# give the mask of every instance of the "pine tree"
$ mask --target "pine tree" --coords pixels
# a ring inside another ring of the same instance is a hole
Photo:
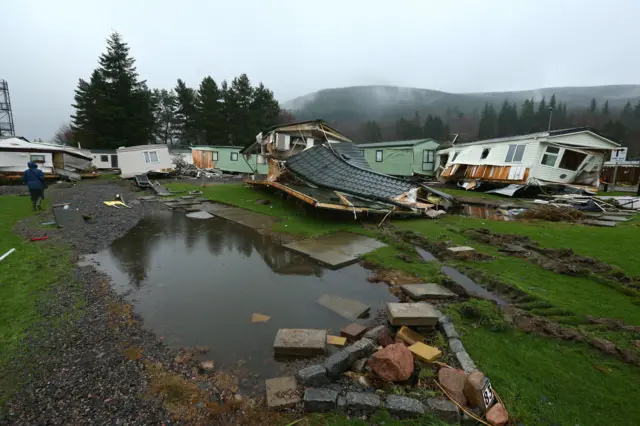
[[[597,109],[597,103],[595,98],[594,97],[591,101],[589,108],[589,111],[595,113]]]
[[[555,94],[553,94],[549,103],[549,107],[550,107],[554,109],[556,108],[556,98]]]
[[[633,115],[633,109],[631,105],[630,101],[627,101],[621,113],[621,117],[626,119],[627,118],[631,118]]]
[[[207,76],[202,81],[198,90],[195,108],[195,125],[198,137],[198,144],[211,145],[225,145],[228,141],[227,124],[224,115],[222,94],[213,78]]]
[[[609,102],[610,101],[606,100],[602,108],[602,112],[601,112],[604,117],[605,115],[605,117],[609,115]]]
[[[120,35],[114,31],[107,40],[107,50],[99,58],[99,66],[92,75],[90,84],[81,79],[76,92],[74,107],[76,111],[73,117],[73,128],[77,140],[87,146],[116,149],[120,146],[129,146],[150,143],[153,139],[154,122],[152,96],[144,81],[139,81],[135,66],[135,60],[129,55],[129,48]]]
[[[535,132],[544,131],[548,129],[549,112],[548,107],[546,103],[546,99],[543,95],[543,97],[539,104],[538,103],[538,108],[536,114],[536,125]]]
[[[533,99],[526,99],[521,107],[519,122],[519,132],[523,134],[533,133],[537,131],[537,119],[536,114],[534,108],[534,103]]]
[[[178,79],[175,89],[177,104],[174,123],[176,138],[181,145],[191,145],[197,142],[196,113],[196,95],[194,90],[186,86],[184,80]]]
[[[226,115],[228,122],[228,130],[230,137],[230,142],[232,145],[243,146],[255,139],[255,134],[260,131],[252,128],[248,124],[251,120],[251,111],[250,111],[254,96],[254,90],[251,85],[250,81],[246,74],[242,74],[235,78],[225,92],[225,105]]]
[[[498,115],[497,122],[497,136],[501,137],[506,136],[510,136],[517,135],[519,130],[518,115],[516,106],[509,103],[508,100],[505,100]]]
[[[487,103],[482,113],[478,128],[478,138],[482,140],[483,139],[488,139],[493,138],[497,136],[497,114],[493,105],[490,105]]]
[[[254,132],[256,134],[271,127],[277,123],[280,112],[280,107],[278,102],[275,98],[273,92],[266,88],[261,81],[254,90],[252,102],[250,106],[251,128]]]
[[[362,127],[362,131],[361,132],[363,141],[368,143],[371,142],[379,142],[383,140],[381,130],[379,126],[376,121],[366,121]]]
[[[174,90],[167,91],[166,89],[159,90],[154,88],[153,95],[157,102],[154,111],[156,126],[155,131],[157,143],[169,144],[172,143],[175,136],[174,124],[176,119],[177,104],[177,100]]]
[[[423,128],[423,137],[430,138],[440,141],[447,141],[449,134],[449,130],[440,117],[429,114],[426,119]]]

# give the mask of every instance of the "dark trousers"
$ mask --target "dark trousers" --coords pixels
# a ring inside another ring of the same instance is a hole
[[[29,191],[30,193],[30,197],[32,202],[32,206],[33,210],[40,209],[41,209],[42,200],[44,199],[44,189],[30,189]]]

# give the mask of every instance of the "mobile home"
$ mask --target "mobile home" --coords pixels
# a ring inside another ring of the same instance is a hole
[[[122,178],[130,178],[140,174],[151,173],[169,173],[173,171],[173,164],[167,146],[162,144],[157,144],[153,145],[143,145],[127,147],[121,147],[117,149],[118,162],[120,167]]]
[[[116,150],[92,149],[88,151],[92,157],[92,164],[95,168],[99,170],[104,170],[119,168],[118,157]]]
[[[233,173],[240,173],[251,174],[255,173],[264,174],[267,172],[267,166],[266,159],[262,154],[246,153],[241,153],[242,147],[232,146],[196,146],[191,148],[193,159],[193,163],[198,167],[204,169],[216,169],[224,172]]]
[[[513,190],[526,185],[574,185],[597,190],[604,161],[619,144],[601,135],[589,128],[573,128],[486,140],[452,146],[437,152],[438,173],[440,181],[457,182],[469,190],[483,183],[490,183],[498,186],[512,185]]]
[[[435,139],[424,139],[393,141],[358,144],[357,146],[362,149],[365,158],[373,170],[382,173],[397,176],[412,176],[416,175],[433,176],[435,171],[435,155],[439,144]]]

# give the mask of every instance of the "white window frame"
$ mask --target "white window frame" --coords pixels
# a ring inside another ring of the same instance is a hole
[[[378,162],[383,162],[383,150],[376,150],[375,153],[375,161]]]
[[[34,162],[44,164],[46,161],[46,155],[44,154],[30,154],[30,162]]]
[[[231,152],[230,155],[230,161],[238,161],[238,153],[236,152]],[[234,157],[235,155],[235,159]]]
[[[109,155],[105,155],[104,154],[100,155],[100,162],[109,162],[110,158],[109,160]]]
[[[213,162],[218,161],[218,152],[216,151],[210,151],[211,153],[211,158]]]
[[[151,150],[147,151],[143,151],[143,155],[145,160],[145,163],[150,164],[155,164],[159,163],[159,157],[158,150]],[[151,154],[155,154],[155,161],[151,158]]]
[[[553,167],[555,168],[561,153],[561,148],[554,146],[547,146],[541,158],[540,163],[541,165],[549,167]],[[545,157],[545,156],[554,157],[554,161],[553,165],[549,165],[544,163],[543,161]],[[549,152],[549,149],[554,149],[558,151],[556,152]]]
[[[526,144],[509,144],[508,152],[505,159],[505,163],[521,163],[523,158],[526,151]],[[518,152],[521,148],[519,159],[517,160]]]
[[[422,162],[422,170],[425,171],[431,171],[434,169],[435,159],[435,150],[433,150],[423,149]]]

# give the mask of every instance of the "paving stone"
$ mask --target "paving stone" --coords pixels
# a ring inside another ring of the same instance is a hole
[[[338,410],[345,411],[347,407],[346,395],[339,394],[337,398],[337,408]]]
[[[298,371],[297,376],[300,383],[304,386],[320,386],[331,383],[327,375],[327,371],[325,367],[319,364],[315,364],[308,367],[302,369]]]
[[[319,304],[349,320],[355,320],[363,317],[367,315],[371,307],[358,301],[334,295],[324,294],[317,301]]]
[[[451,339],[452,338],[458,338],[460,337],[456,330],[454,325],[452,323],[446,322],[441,324],[440,325],[440,326],[447,338]]]
[[[62,206],[53,208],[54,217],[58,227],[71,229],[72,228],[80,228],[85,226],[84,218],[81,212],[71,207],[65,210]]]
[[[466,351],[455,353],[456,358],[460,364],[465,373],[471,373],[479,370],[478,369]]]
[[[349,353],[350,359],[350,363],[353,364],[357,360],[368,356],[374,351],[376,347],[372,340],[366,338],[363,338],[348,346],[343,350]]]
[[[458,246],[456,247],[450,247],[446,250],[456,253],[461,252],[475,251],[475,249],[471,247],[467,246]]]
[[[422,415],[424,412],[424,408],[421,402],[415,399],[398,395],[387,395],[385,407],[389,412],[391,414],[401,418],[407,418]]]
[[[324,355],[326,350],[326,330],[308,329],[279,329],[274,342],[274,350],[276,355],[303,356],[307,356]]]
[[[607,221],[599,220],[583,220],[582,223],[584,224],[596,226],[607,227],[614,227],[616,226],[616,222]]]
[[[369,393],[347,392],[346,399],[347,409],[352,410],[357,410],[361,411],[365,413],[373,413],[378,410],[381,406],[381,400],[379,396],[373,393]]]
[[[338,268],[357,261],[359,257],[369,252],[387,245],[374,239],[360,235],[344,232],[337,232],[324,235],[311,239],[303,240],[294,242],[284,245],[288,249],[302,253],[322,263],[334,268]]]
[[[368,328],[356,323],[353,323],[346,326],[340,330],[340,335],[347,338],[352,341],[359,340],[364,335]]]
[[[342,373],[348,370],[352,364],[350,360],[350,354],[347,350],[342,350],[335,353],[326,359],[323,365],[327,372],[327,376],[335,378],[340,377]]]
[[[423,335],[403,325],[395,336],[408,344],[408,345],[412,345],[418,342],[424,342],[425,338]]]
[[[328,344],[336,346],[345,346],[347,340],[346,337],[327,335],[327,344]]]
[[[449,346],[452,352],[454,353],[465,352],[465,349],[460,339],[456,338],[452,338],[450,339],[449,340]]]
[[[413,300],[438,299],[450,299],[457,298],[457,295],[446,288],[438,284],[428,283],[430,284],[407,284],[401,286],[402,291]]]
[[[188,218],[197,219],[210,219],[214,217],[214,216],[209,213],[205,211],[200,210],[200,211],[189,213],[186,215]]]
[[[338,392],[334,390],[325,388],[309,388],[305,390],[304,397],[304,410],[307,412],[327,412],[336,408],[337,404]]]
[[[352,371],[359,373],[365,372],[364,371],[366,366],[367,360],[367,358],[362,358],[358,360],[352,365]]]
[[[458,407],[452,402],[446,398],[442,397],[440,398],[428,398],[425,405],[426,411],[430,412],[434,414],[439,418],[444,421],[451,424],[459,424],[460,420],[460,411]]]
[[[367,338],[371,340],[376,344],[378,344],[380,338],[383,331],[388,331],[387,327],[384,325],[379,325],[365,332],[365,334],[361,337],[366,338]]]
[[[427,345],[422,342],[417,342],[408,348],[416,358],[424,362],[430,363],[434,361],[441,356],[441,351],[437,348]]]
[[[265,380],[267,404],[269,408],[284,408],[293,406],[299,402],[300,398],[295,377],[291,376],[275,378]]]
[[[432,304],[421,302],[423,303],[387,303],[387,313],[390,323],[395,326],[400,326],[404,325],[411,326],[428,326],[435,327],[441,314]]]

